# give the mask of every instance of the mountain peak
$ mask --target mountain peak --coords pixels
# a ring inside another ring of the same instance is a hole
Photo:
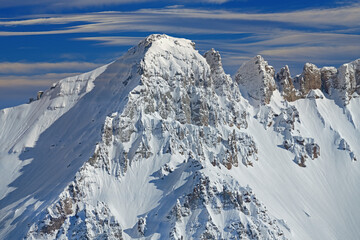
[[[359,98],[351,100],[348,106],[338,106],[318,89],[312,89],[305,95],[298,95],[299,90],[294,88],[289,68],[283,67],[275,79],[284,98],[276,90],[274,69],[258,54],[240,67],[234,80],[223,71],[220,53],[213,48],[201,56],[190,40],[175,38],[162,34],[152,34],[117,60],[92,72],[62,80],[44,93],[39,100],[0,112],[0,239],[233,239],[354,239],[360,235],[358,225],[360,214],[357,204],[360,197],[358,164],[360,127]],[[320,75],[331,88],[345,79],[353,91],[359,84],[359,63],[345,65],[339,71],[333,68],[321,68]],[[308,64],[303,73],[306,84],[313,73],[319,78],[318,68]],[[276,101],[269,101],[273,94]],[[300,97],[305,99],[291,103]]]
[[[195,49],[195,43],[190,40],[182,38],[178,38],[169,36],[165,34],[151,34],[139,43],[139,45],[142,45],[146,47],[146,48],[150,48],[152,46],[166,45],[175,46],[189,47],[193,49]]]

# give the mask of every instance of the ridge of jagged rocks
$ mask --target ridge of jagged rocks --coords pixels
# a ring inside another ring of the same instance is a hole
[[[321,71],[321,76],[322,88],[325,93],[331,95],[331,91],[333,86],[333,81],[336,77],[337,73],[337,69],[334,67],[322,67],[320,71]]]
[[[344,64],[337,69],[334,67],[325,67],[319,68],[315,65],[311,63],[306,63],[303,68],[303,72],[299,75],[293,78],[291,76],[289,67],[287,65],[281,69],[275,76],[273,67],[259,55],[242,64],[235,75],[234,79],[239,85],[245,97],[249,96],[252,103],[255,99],[255,105],[265,105],[269,103],[274,90],[278,89],[285,100],[291,102],[301,98],[313,97],[315,90],[319,90],[324,92],[331,98],[335,99],[340,104],[347,104],[352,97],[358,97],[360,93],[360,59]],[[314,95],[318,97],[319,93]]]

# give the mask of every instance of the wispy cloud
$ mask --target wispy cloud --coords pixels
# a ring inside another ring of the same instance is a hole
[[[192,34],[199,33],[233,33],[238,31],[232,30],[209,28],[203,26],[202,22],[196,23],[196,22],[191,25],[176,20],[170,15],[164,15],[148,12],[137,11],[133,12],[102,12],[77,15],[50,17],[49,18],[43,17],[29,20],[18,20],[4,21],[0,22],[0,26],[8,27],[13,26],[10,31],[4,30],[0,31],[0,36],[21,36],[44,35],[66,34],[83,33],[100,33],[123,32],[127,32],[130,30],[134,32],[156,32],[179,33],[188,33]],[[32,25],[48,25],[48,30],[37,31],[29,30],[16,31],[14,27],[18,26],[27,27],[32,30]],[[64,27],[54,29],[52,25],[57,24],[64,24]]]
[[[331,33],[313,32],[296,31],[292,30],[293,31],[286,31],[276,32],[275,36],[263,35],[255,36],[252,40],[254,41],[243,45],[249,46],[256,45],[260,44],[264,46],[304,45],[317,45],[321,46],[325,41],[329,45],[339,45],[339,43],[344,43],[348,44],[357,45],[360,41],[360,35],[354,34],[346,34],[335,32]]]
[[[98,44],[105,45],[115,45],[120,46],[124,45],[126,46],[135,44],[143,39],[143,37],[133,37],[115,36],[105,36],[101,37],[88,37],[76,38],[76,40],[91,41],[101,42]]]
[[[318,46],[314,47],[313,46],[299,47],[285,47],[266,50],[261,51],[260,54],[268,56],[284,58],[291,60],[295,60],[308,61],[311,59],[319,60],[320,59],[329,59],[329,63],[334,58],[338,61],[346,56],[355,52],[360,53],[360,45],[349,45],[351,46],[346,46],[328,47],[330,46],[322,47]]]
[[[52,15],[31,17],[23,19],[9,19],[0,21],[1,31],[0,36],[46,35],[51,34],[69,34],[71,39],[75,39],[79,41],[92,41],[100,45],[117,46],[131,46],[136,44],[142,37],[119,36],[130,32],[137,36],[146,35],[150,32],[161,32],[191,38],[197,43],[198,49],[203,50],[215,47],[224,54],[223,60],[226,65],[237,66],[246,59],[257,54],[262,54],[276,61],[303,61],[310,58],[320,61],[338,58],[338,62],[344,59],[354,59],[360,57],[359,43],[360,39],[360,4],[353,4],[349,6],[324,9],[315,9],[276,13],[254,13],[219,10],[193,9],[176,6],[159,9],[143,9],[135,11],[120,12],[115,11],[75,14]],[[0,62],[0,71],[15,71],[15,69],[30,69],[25,66],[2,67]],[[201,38],[196,42],[197,36],[205,34],[209,36],[206,41]],[[42,31],[33,31],[33,25],[41,25]],[[77,34],[75,38],[70,34]],[[315,53],[318,57],[312,57]]]
[[[331,55],[338,54],[343,51],[344,54],[352,53],[359,54],[360,58],[360,53],[358,50],[360,39],[360,35],[353,34],[331,33],[311,33],[300,31],[296,31],[294,30],[290,31],[278,29],[274,29],[272,34],[255,34],[248,37],[230,39],[212,40],[199,40],[198,43],[202,43],[203,46],[220,48],[226,51],[233,52],[234,49],[241,50],[245,53],[260,54],[266,54],[271,52],[281,50],[282,54],[295,48],[305,48],[309,47],[323,49],[327,49],[325,52]],[[288,57],[292,54],[296,54],[293,56],[297,58],[296,51],[289,53]],[[343,49],[350,49],[353,48],[353,51],[346,51]]]
[[[16,75],[0,76],[0,87],[2,88],[6,88],[19,86],[28,87],[47,87],[51,86],[52,83],[64,78],[77,75],[81,73],[75,72],[71,72],[73,73],[51,73],[32,75],[22,75],[20,76]]]
[[[59,62],[55,63],[43,62],[26,63],[8,62],[0,62],[0,88],[4,89],[7,88],[13,88],[21,85],[25,89],[32,89],[33,87],[37,87],[40,89],[49,87],[52,83],[60,80],[67,77],[77,75],[86,71],[92,70],[100,65],[94,63],[88,62]]]
[[[66,2],[59,0],[46,0],[26,1],[16,0],[8,1],[4,0],[6,1],[1,1],[1,8],[14,7],[36,6],[40,6],[48,8],[55,8],[53,7],[62,8],[76,7],[91,6],[113,5],[129,4],[128,3],[144,2],[148,1],[150,0],[104,0],[100,1],[86,0],[78,0],[66,1]]]
[[[69,26],[54,30],[52,29],[40,31],[0,31],[0,36],[42,35],[47,34],[60,34],[81,33],[100,32],[123,31],[136,31],[145,32],[150,30],[176,33],[174,32],[199,33],[237,33],[250,30],[249,26],[269,32],[270,28],[266,30],[266,26],[272,25],[279,28],[286,28],[287,26],[276,25],[276,23],[289,25],[304,26],[315,29],[320,29],[329,30],[329,27],[343,27],[360,28],[360,5],[356,4],[346,7],[341,7],[329,9],[318,9],[297,11],[278,13],[245,13],[221,10],[207,10],[183,8],[143,9],[131,12],[102,12],[82,14],[56,15],[51,15],[30,19],[12,19],[0,21],[0,26],[21,26],[44,25],[71,24]],[[229,27],[218,28],[219,24],[205,25],[203,21],[212,21],[215,23],[220,20],[225,22],[231,19],[232,23],[227,22]],[[191,25],[186,23],[191,20]],[[259,22],[263,22],[261,27]]]
[[[141,3],[150,2],[154,2],[157,0],[103,0],[99,1],[89,0],[74,0],[70,1],[54,0],[42,0],[30,1],[14,0],[10,1],[2,0],[0,3],[0,8],[16,7],[35,6],[41,6],[47,9],[65,9],[77,7],[97,6],[118,5],[126,4]],[[232,0],[190,0],[192,1],[186,0],[178,0],[177,3],[185,3],[189,2],[196,3],[201,3],[222,4]],[[162,2],[166,2],[165,0]]]
[[[85,71],[93,69],[100,65],[88,62],[59,62],[55,63],[43,62],[25,63],[17,62],[0,62],[0,74],[27,74],[39,72],[48,73],[46,72],[57,71],[55,72],[72,70],[81,71]]]
[[[174,15],[182,17],[194,18],[211,19],[234,20],[247,20],[266,21],[286,23],[291,23],[299,25],[305,25],[315,27],[334,26],[360,26],[360,22],[359,21],[360,17],[359,13],[360,9],[360,4],[354,4],[350,6],[334,8],[318,9],[296,11],[277,13],[243,13],[221,10],[214,10],[184,9],[161,9],[153,11],[154,10],[140,10],[141,12],[146,13],[152,12],[154,14],[164,14]]]

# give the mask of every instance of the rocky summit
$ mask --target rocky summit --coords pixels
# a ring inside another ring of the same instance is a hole
[[[360,59],[338,67],[319,67],[306,62],[302,75],[291,76],[289,67],[285,66],[278,73],[259,55],[241,65],[233,78],[224,72],[219,52],[212,49],[202,55],[195,49],[195,44],[189,40],[155,34],[149,36],[114,62],[84,74],[64,79],[54,84],[31,103],[0,110],[0,239],[357,239],[360,235],[360,208],[357,203],[360,198],[360,166],[358,162],[360,155]]]

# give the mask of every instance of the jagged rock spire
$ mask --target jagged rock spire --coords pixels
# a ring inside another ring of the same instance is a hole
[[[286,66],[282,68],[281,69],[279,73],[277,73],[276,78],[277,84],[278,82],[279,91],[282,92],[284,99],[288,101],[294,101],[299,98],[296,90],[293,84],[293,81],[291,77],[290,71],[288,65],[284,65]]]
[[[244,63],[238,70],[235,76],[235,80],[239,85],[242,91],[248,94],[252,100],[258,101],[259,104],[265,104],[269,103],[273,92],[276,88],[274,77],[275,71],[273,67],[269,65],[267,61],[264,60],[262,56],[258,55],[249,61]]]
[[[219,52],[214,50],[214,48],[210,48],[212,49],[208,51],[204,54],[204,56],[206,60],[210,66],[212,72],[221,73],[225,72],[224,71],[222,66],[221,57],[220,53]]]
[[[207,51],[204,55],[204,57],[209,65],[210,66],[211,74],[212,81],[214,85],[214,88],[217,94],[222,96],[225,95],[230,99],[234,97],[238,99],[239,99],[241,94],[240,93],[237,85],[228,74],[225,73],[223,68],[222,66],[221,57],[220,53],[212,48],[211,50]],[[232,94],[228,93],[232,92]]]
[[[331,90],[333,87],[333,82],[337,75],[337,69],[334,67],[324,67],[320,69],[321,73],[321,76],[322,88],[327,94],[331,94]]]
[[[356,93],[358,96],[360,93],[360,59],[358,59],[354,61],[346,64],[343,64],[338,70],[337,78],[334,82],[334,88],[338,89],[339,94],[342,98],[342,100],[346,103],[351,99],[353,94]]]
[[[352,97],[357,97],[360,93],[360,59],[344,64],[340,68],[328,67],[319,68],[315,65],[311,63],[305,63],[302,74],[292,79],[291,78],[290,72],[287,66],[281,69],[279,73],[275,76],[279,86],[279,90],[282,94],[285,100],[290,101],[294,101],[300,98],[306,98],[310,92],[310,91],[318,89],[323,91],[340,104],[347,104]],[[293,80],[291,84],[291,80]]]
[[[296,77],[296,81],[295,81],[299,88],[300,92],[302,96],[306,96],[309,92],[310,90],[315,89],[320,89],[321,87],[321,76],[320,69],[315,65],[311,63],[306,63],[304,66],[302,74],[297,78]]]

